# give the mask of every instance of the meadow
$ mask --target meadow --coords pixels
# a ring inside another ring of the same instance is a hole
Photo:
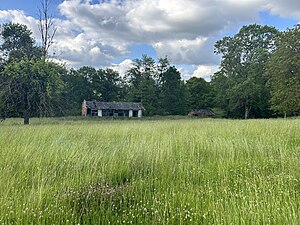
[[[0,224],[223,224],[300,224],[300,119],[246,120],[188,119],[164,120],[79,120],[57,119],[32,119],[30,126],[23,126],[21,120],[9,119],[0,124]]]

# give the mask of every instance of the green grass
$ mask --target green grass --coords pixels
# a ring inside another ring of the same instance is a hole
[[[0,124],[0,224],[158,224],[300,224],[300,120],[250,120],[246,121],[202,119],[158,120],[94,120],[64,119],[32,119],[30,127],[21,125],[22,120],[12,119]]]

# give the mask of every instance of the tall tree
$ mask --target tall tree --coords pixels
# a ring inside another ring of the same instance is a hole
[[[3,70],[0,75],[2,81],[0,85],[0,98],[2,103],[1,108],[2,113],[9,116],[20,116],[24,117],[24,124],[29,124],[29,118],[33,116],[47,116],[54,115],[56,111],[59,111],[60,95],[63,89],[63,84],[61,78],[61,74],[64,70],[60,65],[42,60],[24,59],[23,60],[6,63]]]
[[[291,29],[287,30],[281,34],[278,44],[278,48],[272,56],[267,68],[267,74],[269,77],[269,84],[271,91],[271,105],[272,109],[286,116],[289,115],[299,115],[300,111],[300,44],[300,24]]]
[[[1,104],[0,106],[1,114],[3,113],[9,116],[23,116],[25,125],[29,123],[29,118],[33,116],[43,116],[52,115],[56,112],[59,111],[60,95],[63,88],[63,84],[60,75],[66,71],[61,65],[41,59],[41,49],[35,45],[35,41],[31,36],[31,32],[25,25],[10,23],[8,23],[3,25],[1,32],[1,38],[2,40],[1,49],[7,57],[5,59],[2,63],[0,74],[0,100]]]
[[[78,115],[79,113],[80,107],[84,99],[88,100],[109,101],[124,101],[124,92],[126,88],[124,87],[124,83],[119,75],[119,73],[111,69],[97,69],[88,66],[84,66],[76,70],[72,69],[64,79],[66,86],[67,91],[65,94],[67,101],[69,104],[69,114],[74,115]]]
[[[3,53],[4,59],[7,59],[11,61],[14,60],[21,60],[25,57],[30,58],[37,57],[35,58],[40,58],[41,56],[41,50],[39,47],[35,46],[35,40],[31,37],[32,33],[27,27],[28,26],[16,23],[8,22],[10,23],[6,23],[1,26],[1,39],[2,43],[0,47],[0,49]]]
[[[108,68],[106,69],[99,69],[96,74],[93,78],[92,82],[94,93],[96,96],[98,100],[111,102],[109,101],[116,101],[120,100],[122,94],[121,93],[121,79],[118,72]]]
[[[142,59],[138,59],[134,60],[133,67],[127,72],[126,77],[129,86],[128,89],[128,93],[127,100],[137,102],[142,102],[146,110],[144,114],[149,115],[161,114],[162,110],[159,99],[160,99],[160,90],[158,84],[159,74],[157,70],[157,65],[154,59],[145,55],[143,55]]]
[[[206,82],[203,78],[191,77],[186,83],[187,88],[189,93],[189,110],[205,109],[209,108],[213,106],[212,104],[213,100],[212,92],[210,83]]]
[[[67,109],[64,113],[68,115],[79,115],[81,111],[81,106],[82,102],[84,99],[89,100],[93,99],[92,95],[93,95],[91,80],[88,76],[89,73],[86,73],[86,68],[88,71],[88,67],[83,67],[77,70],[75,69],[72,69],[62,77],[65,86],[64,90],[62,94],[62,98],[64,99],[66,108]]]
[[[54,26],[54,22],[53,18],[50,14],[50,10],[51,0],[40,0],[41,7],[39,9],[39,30],[41,35],[42,45],[42,54],[45,59],[47,57],[50,46],[53,44],[53,40],[55,36],[57,29],[58,28]]]
[[[186,114],[187,112],[187,91],[181,78],[180,72],[173,66],[170,66],[166,71],[162,73],[161,77],[161,81],[162,103],[162,107],[164,110],[164,114],[175,115]]]
[[[215,44],[215,52],[222,55],[221,69],[218,73],[218,77],[220,74],[227,78],[222,80],[227,82],[227,93],[224,100],[228,102],[229,107],[228,108],[230,114],[235,116],[247,118],[251,115],[255,117],[262,117],[268,114],[268,109],[269,91],[266,86],[267,78],[265,74],[266,63],[269,59],[272,52],[276,49],[275,40],[279,32],[274,27],[264,26],[254,24],[252,25],[245,26],[233,37],[225,37]]]
[[[224,110],[225,115],[228,117],[230,113],[229,106],[229,98],[227,92],[230,88],[229,87],[228,77],[221,71],[217,71],[212,77],[211,83],[212,91],[214,98],[213,102],[214,106],[220,109]]]

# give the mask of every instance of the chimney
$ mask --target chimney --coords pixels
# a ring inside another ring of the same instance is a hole
[[[87,116],[87,111],[86,100],[83,100],[82,107],[82,116],[86,116],[85,117]]]

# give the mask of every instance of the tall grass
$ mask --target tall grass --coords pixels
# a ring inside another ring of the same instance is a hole
[[[137,121],[114,121],[98,120],[78,121],[47,119],[42,120],[34,119],[31,126],[22,126],[18,120],[9,120],[0,125],[0,224],[222,224],[300,224],[300,120],[250,120],[246,121],[220,120],[201,120]]]

